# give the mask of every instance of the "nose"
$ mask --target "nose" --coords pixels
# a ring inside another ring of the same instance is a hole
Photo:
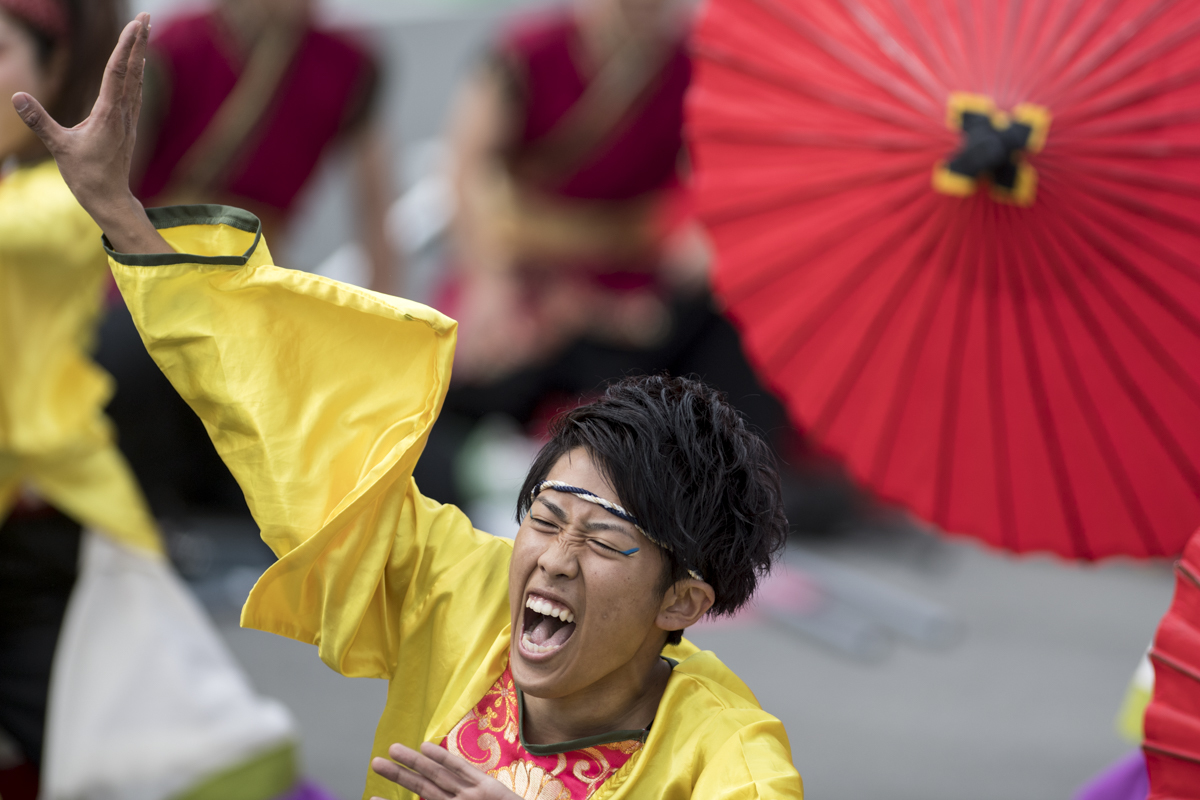
[[[577,550],[581,543],[573,540],[568,534],[561,533],[556,537],[548,540],[537,561],[539,567],[551,577],[573,578],[577,575],[579,568]]]

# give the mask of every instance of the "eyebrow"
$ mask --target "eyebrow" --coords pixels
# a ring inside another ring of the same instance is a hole
[[[585,531],[610,531],[625,534],[628,538],[633,538],[632,534],[623,523],[612,523],[596,520],[584,522],[582,526]],[[560,522],[567,523],[569,519],[567,514],[561,507],[540,495],[536,500],[546,507]]]

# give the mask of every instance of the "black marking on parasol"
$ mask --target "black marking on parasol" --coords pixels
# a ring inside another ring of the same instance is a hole
[[[976,180],[982,176],[988,177],[992,184],[1011,191],[1015,188],[1018,174],[1017,158],[1026,148],[1033,131],[1030,125],[1014,122],[1003,128],[996,128],[990,115],[964,111],[960,116],[964,142],[962,147],[947,163],[946,168],[951,172]]]

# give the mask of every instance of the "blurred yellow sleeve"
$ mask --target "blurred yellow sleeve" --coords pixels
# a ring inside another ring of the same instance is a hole
[[[125,255],[109,251],[112,269],[150,355],[200,419],[243,490],[264,538],[279,558],[254,587],[243,611],[242,624],[316,644],[325,663],[349,676],[391,677],[406,630],[423,626],[424,597],[464,563],[507,564],[509,546],[475,530],[459,510],[421,498],[410,476],[441,406],[449,379],[457,323],[428,307],[273,265],[255,216],[225,206],[183,206],[150,210],[152,220],[177,254]]]

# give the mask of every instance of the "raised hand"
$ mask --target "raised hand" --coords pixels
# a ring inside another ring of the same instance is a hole
[[[507,789],[499,782],[461,758],[434,744],[422,743],[420,753],[397,743],[389,747],[389,756],[397,763],[378,757],[372,760],[371,767],[379,775],[410,790],[425,800],[521,800],[520,796]]]
[[[37,99],[24,92],[18,92],[11,100],[23,120],[40,138],[56,161],[63,178],[81,205],[103,229],[116,250],[129,253],[153,253],[170,252],[171,248],[156,231],[128,186],[140,110],[150,16],[143,13],[125,27],[106,67],[97,101],[88,117],[73,128],[64,128],[51,118]]]

